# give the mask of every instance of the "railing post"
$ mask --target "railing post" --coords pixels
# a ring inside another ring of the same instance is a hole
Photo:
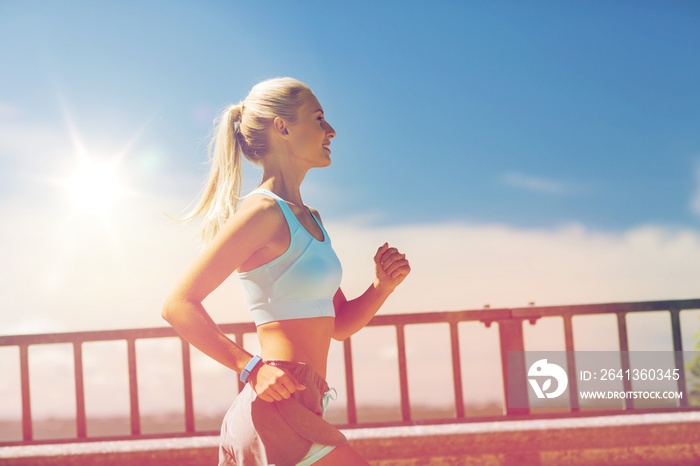
[[[137,374],[136,363],[135,338],[127,338],[128,362],[129,376],[130,398],[130,411],[131,433],[133,436],[137,436],[141,434],[138,394]]]
[[[80,439],[87,437],[85,401],[83,364],[82,361],[82,346],[81,342],[77,341],[73,343],[74,359],[75,382],[76,400],[76,417],[77,437]]]
[[[687,396],[687,391],[685,375],[685,368],[683,354],[683,350],[681,330],[679,314],[680,311],[677,306],[674,306],[669,310],[671,319],[675,368],[679,370],[679,378],[677,382],[678,390],[683,393],[683,397],[680,400],[680,407],[689,407],[689,402]]]
[[[352,359],[351,337],[349,337],[343,341],[346,386],[347,396],[347,412],[348,424],[352,425],[357,423],[357,413],[354,386],[353,364]]]
[[[397,337],[398,355],[400,390],[402,420],[407,421],[411,420],[410,403],[408,390],[407,367],[405,341],[404,324],[396,324]]]
[[[630,362],[627,331],[626,326],[626,312],[622,311],[616,313],[618,328],[618,334],[620,346],[621,369],[623,374],[628,374],[630,369]],[[623,377],[623,390],[629,393],[632,389],[631,381],[628,377]],[[625,409],[634,409],[634,404],[633,399],[629,398],[625,398],[623,402]]]
[[[31,407],[30,398],[29,376],[28,357],[28,345],[19,345],[20,355],[21,390],[22,398],[22,423],[23,441],[29,442],[33,439]]]
[[[185,406],[185,431],[192,434],[195,430],[193,401],[192,378],[190,355],[190,347],[188,342],[181,338],[183,373],[184,398]]]
[[[461,360],[459,344],[458,325],[458,321],[453,321],[449,322],[450,330],[451,348],[454,386],[455,405],[456,417],[461,418],[465,417],[461,368]]]
[[[529,413],[529,405],[526,379],[527,373],[525,368],[524,345],[522,326],[522,319],[498,320],[504,391],[506,406],[506,415],[523,415]],[[509,357],[509,351],[514,353]]]
[[[572,412],[579,412],[580,410],[578,396],[575,357],[573,340],[572,317],[571,315],[563,315],[565,338],[565,346],[567,362],[567,373],[570,374],[568,379],[569,385],[569,396],[570,408]]]

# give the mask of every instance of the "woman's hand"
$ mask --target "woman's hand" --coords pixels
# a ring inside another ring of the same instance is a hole
[[[255,392],[261,399],[268,402],[279,401],[287,399],[296,391],[306,389],[292,375],[280,368],[265,364],[261,364],[249,375],[248,380]]]
[[[389,247],[388,243],[384,243],[378,250],[374,257],[375,267],[375,288],[382,289],[391,292],[401,283],[410,272],[410,266],[405,254],[400,253],[395,247]]]

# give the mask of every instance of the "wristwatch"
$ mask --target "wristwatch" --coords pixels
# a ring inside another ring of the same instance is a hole
[[[259,356],[255,355],[247,364],[244,369],[241,373],[239,378],[242,383],[246,383],[247,379],[250,374],[254,369],[263,359]]]

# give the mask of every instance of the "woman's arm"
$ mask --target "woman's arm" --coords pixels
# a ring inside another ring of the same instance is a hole
[[[227,337],[218,327],[205,310],[201,302],[235,270],[255,253],[273,242],[277,232],[284,219],[274,200],[259,202],[246,208],[242,205],[240,210],[229,219],[221,230],[189,268],[168,296],[161,314],[183,338],[201,351],[232,370],[241,373],[253,356]],[[266,401],[280,400],[301,387],[290,375],[275,367],[258,364],[257,370],[250,374],[249,380],[258,394]]]
[[[385,243],[378,250],[374,257],[375,267],[375,280],[362,295],[352,300],[348,301],[340,288],[334,298],[334,305],[336,314],[333,338],[337,340],[344,340],[364,327],[373,317],[388,297],[410,272],[410,266],[403,253]]]

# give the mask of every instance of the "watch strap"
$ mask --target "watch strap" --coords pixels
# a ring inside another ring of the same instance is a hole
[[[244,369],[241,373],[239,378],[242,383],[246,383],[248,377],[253,370],[263,359],[259,356],[255,355],[246,365]]]

